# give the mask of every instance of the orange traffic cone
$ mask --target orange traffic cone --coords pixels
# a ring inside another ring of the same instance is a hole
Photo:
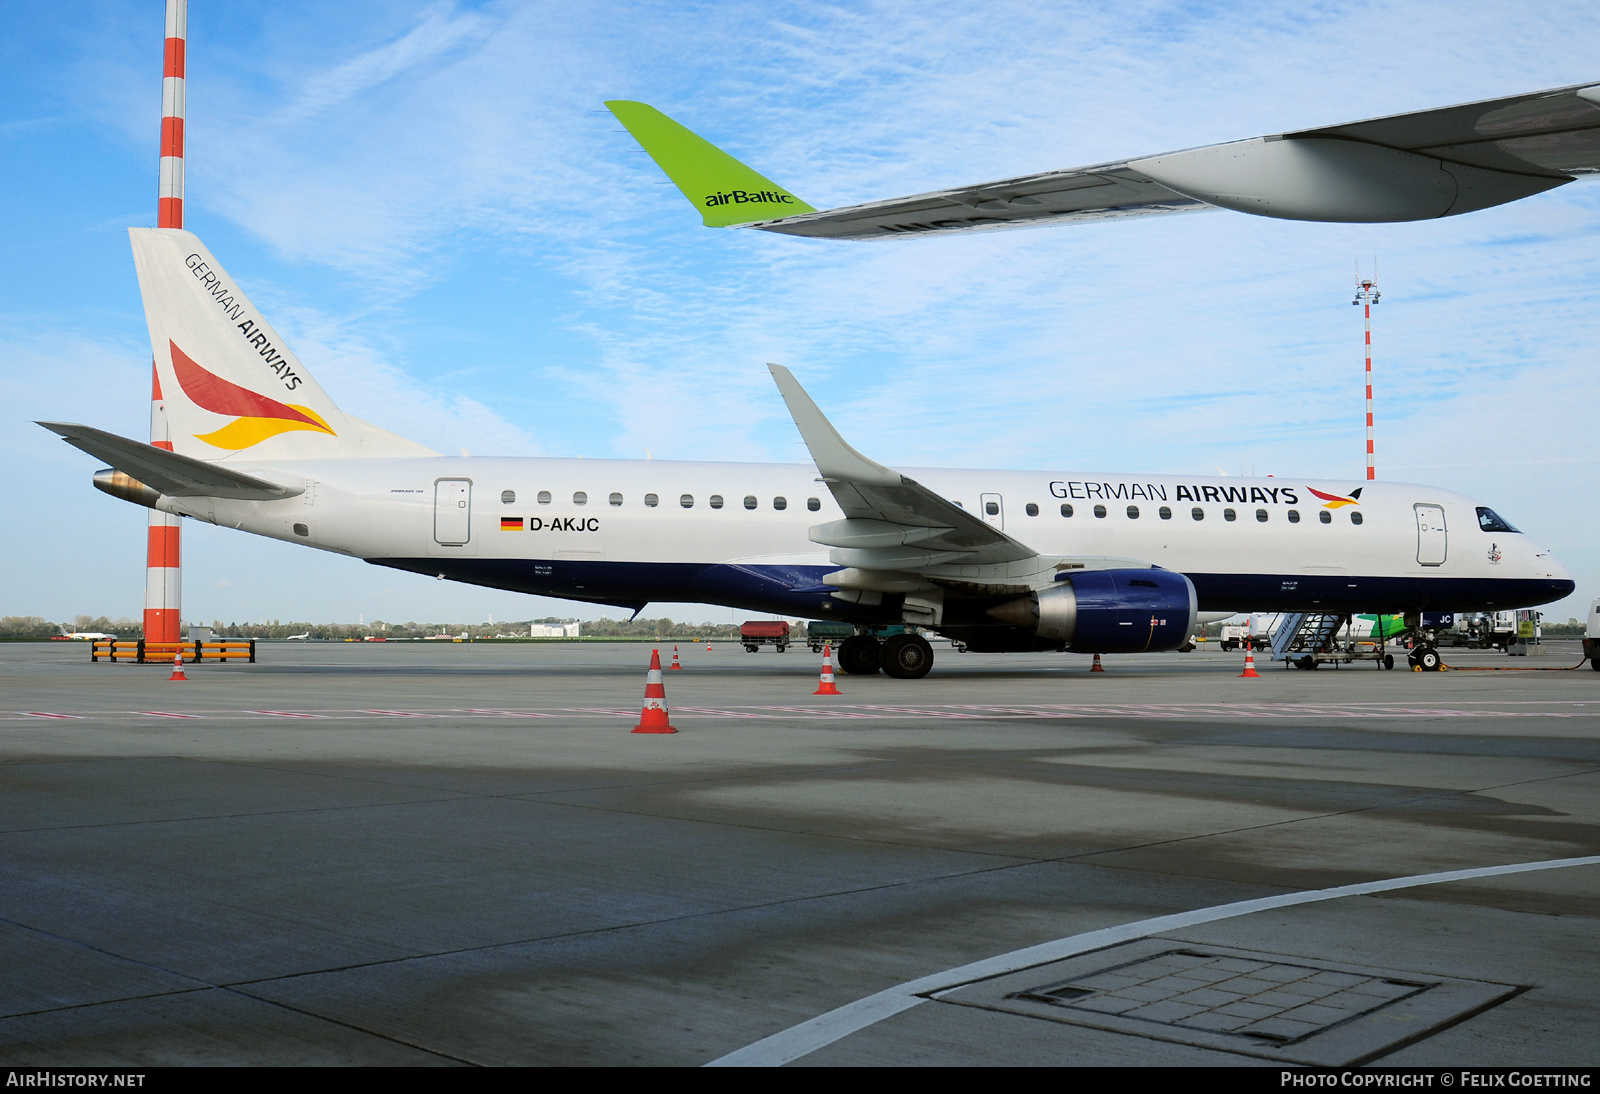
[[[1259,673],[1256,671],[1253,659],[1253,645],[1247,641],[1246,646],[1246,656],[1244,670],[1240,675],[1241,678],[1259,678]]]
[[[706,652],[712,652],[712,645],[709,639],[708,639],[706,647]]]
[[[174,653],[173,670],[169,677],[169,681],[187,681],[183,666],[182,649],[181,644]]]
[[[831,643],[826,643],[824,651],[819,688],[811,694],[818,695],[837,695],[842,694],[836,686],[831,655]]]
[[[1090,671],[1092,673],[1104,673],[1105,671],[1102,665],[1100,653],[1095,653],[1093,659],[1093,664]]]
[[[670,666],[670,670],[681,670],[681,665],[679,659],[678,647],[675,644],[673,654],[672,661]]]
[[[670,723],[658,650],[653,648],[640,722],[631,732],[638,733],[653,733],[668,734],[678,732]]]

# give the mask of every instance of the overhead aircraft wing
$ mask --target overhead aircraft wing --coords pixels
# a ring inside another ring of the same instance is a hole
[[[866,240],[911,235],[1026,227],[1223,208],[1283,219],[1338,222],[1388,222],[1437,218],[1487,208],[1538,193],[1600,171],[1600,84],[1587,84],[1057,171],[818,211],[643,102],[611,101],[606,104],[712,226],[737,226],[808,237]]]
[[[174,497],[214,497],[247,500],[276,500],[294,496],[304,492],[300,487],[287,487],[210,462],[193,458],[81,424],[50,422],[36,422],[41,426],[59,435],[68,443],[110,464],[116,469],[163,495]]]

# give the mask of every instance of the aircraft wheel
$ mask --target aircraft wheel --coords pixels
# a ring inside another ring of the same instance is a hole
[[[882,650],[882,666],[885,673],[894,679],[920,679],[930,671],[933,661],[933,652],[929,643],[919,635],[902,634],[893,636],[884,642]]]
[[[1425,647],[1417,654],[1417,664],[1425,671],[1438,671],[1443,662],[1437,650],[1431,647]]]
[[[1394,666],[1394,658],[1392,654],[1386,654],[1381,662],[1384,669],[1388,670],[1392,670]]]
[[[853,675],[870,675],[878,672],[882,664],[882,652],[878,639],[867,635],[856,635],[845,639],[839,646],[836,653],[840,670],[845,673]]]
[[[1593,658],[1591,661],[1591,668],[1597,671],[1600,671],[1600,658]]]

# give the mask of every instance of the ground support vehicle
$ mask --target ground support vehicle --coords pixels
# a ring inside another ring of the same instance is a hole
[[[842,643],[857,633],[856,625],[844,622],[825,621],[809,621],[806,626],[806,641],[812,653],[822,654],[825,644],[838,650]]]
[[[1596,599],[1590,606],[1583,639],[1583,655],[1590,660],[1591,668],[1600,671],[1600,599]]]
[[[1270,642],[1273,659],[1304,670],[1314,670],[1325,664],[1340,665],[1372,660],[1384,669],[1393,669],[1395,661],[1386,639],[1380,636],[1376,641],[1361,641],[1352,634],[1350,615],[1335,613],[1285,613],[1271,635]],[[1437,669],[1441,663],[1436,649],[1426,645],[1412,651],[1409,658],[1411,664],[1429,671]],[[1419,659],[1424,653],[1430,659],[1426,663]]]
[[[756,621],[746,621],[740,628],[740,640],[746,652],[756,653],[762,645],[770,644],[775,646],[778,653],[785,653],[790,643],[790,624],[786,621]]]

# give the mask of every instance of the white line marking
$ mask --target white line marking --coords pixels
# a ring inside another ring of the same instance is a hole
[[[484,709],[470,708],[463,711],[463,713],[511,717],[542,718],[555,717],[553,714],[528,711],[501,709]]]
[[[80,716],[67,714],[47,712],[22,712],[24,716],[41,718],[58,719],[76,719]]]
[[[897,985],[830,1011],[727,1054],[702,1066],[782,1066],[921,1003],[934,993],[1144,937],[1267,910],[1426,885],[1585,865],[1600,865],[1599,855],[1425,874],[1273,896],[1132,922],[1051,941],[970,963]]]
[[[315,719],[325,718],[325,715],[303,712],[298,712],[271,710],[252,710],[245,713],[277,717],[292,718]]]
[[[197,715],[171,712],[153,711],[140,711],[139,714],[156,717],[178,719],[194,719],[202,716]]]
[[[398,717],[423,718],[436,716],[435,715],[414,711],[364,709],[356,712],[358,713]]]

